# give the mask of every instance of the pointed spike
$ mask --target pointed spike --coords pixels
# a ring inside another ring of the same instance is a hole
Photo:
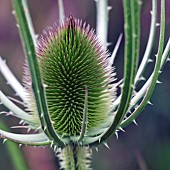
[[[123,87],[123,83],[118,86],[122,89]]]
[[[11,14],[15,16],[16,15],[16,11],[14,10],[12,10]]]
[[[92,155],[93,151],[92,153],[92,149],[89,148],[89,151]]]
[[[115,132],[116,137],[118,140],[118,132]]]
[[[134,84],[133,83],[131,86],[134,90],[135,88]]]
[[[112,45],[112,42],[107,42],[106,45],[108,47]]]
[[[22,120],[18,123],[20,124],[24,123],[24,120]]]
[[[44,132],[47,128],[47,126],[44,126]]]
[[[140,7],[143,3],[143,1],[139,0],[138,3],[138,4]]]
[[[109,150],[110,148],[107,143],[104,143],[104,147],[105,145]]]
[[[43,84],[43,87],[46,88],[49,86],[47,84]]]
[[[57,146],[55,144],[54,146],[54,151],[58,150],[57,149]]]
[[[160,23],[156,23],[156,27],[159,27],[160,25]]]
[[[101,142],[101,138],[99,138],[99,144]]]
[[[142,76],[138,79],[141,81],[145,81],[146,79],[146,78]]]
[[[138,125],[135,119],[133,121],[134,124],[138,126]]]
[[[126,131],[121,127],[119,127],[119,131],[120,129],[123,133],[124,132]]]
[[[42,119],[43,117],[43,113],[42,112],[40,116],[41,116]]]
[[[135,90],[133,92],[135,96],[137,93],[137,91]]]
[[[58,148],[58,149],[59,154],[62,150],[61,148]]]
[[[1,112],[0,113],[1,114],[7,114],[9,112],[3,111]]]
[[[27,132],[30,132],[31,128],[29,128],[28,127]]]
[[[35,39],[38,39],[39,35],[40,34],[35,34]]]
[[[98,153],[98,148],[96,147],[95,148],[95,149]]]
[[[51,141],[51,144],[54,145],[54,141]]]
[[[54,124],[55,122],[56,121],[52,121],[51,119],[51,123]]]
[[[28,126],[12,126],[11,128],[13,129],[20,128],[28,128]]]
[[[162,81],[161,83],[158,79],[156,82],[158,84],[162,84]]]
[[[56,149],[55,152],[55,154],[59,153],[58,149]]]
[[[15,96],[19,96],[19,94],[17,93],[15,93]]]
[[[9,96],[7,96],[9,99],[15,102],[24,106],[25,105],[23,101],[21,101]]]
[[[53,143],[52,144],[51,142],[50,147],[53,148]]]
[[[108,11],[112,10],[112,6],[108,6],[107,9]]]
[[[148,59],[148,63],[150,63],[154,61],[152,59]]]
[[[40,125],[39,128],[38,126],[36,130],[39,131],[42,127]]]
[[[4,139],[3,142],[3,144],[8,140],[6,139]]]
[[[149,100],[148,103],[149,105],[153,105]]]
[[[21,145],[23,144],[19,144],[19,147],[23,146]]]

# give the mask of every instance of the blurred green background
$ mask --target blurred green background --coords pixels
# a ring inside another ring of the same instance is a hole
[[[160,76],[161,85],[157,85],[151,100],[154,106],[147,106],[141,115],[137,119],[138,126],[132,124],[125,128],[126,133],[120,132],[119,135],[119,140],[114,135],[109,141],[110,150],[101,145],[98,152],[93,151],[93,164],[94,170],[169,170],[170,168],[170,65],[168,62]],[[0,0],[0,55],[6,60],[9,67],[20,81],[22,80],[22,75],[24,60],[25,60],[15,20],[12,11],[10,0]],[[28,0],[31,14],[36,33],[41,34],[44,29],[58,20],[58,5],[57,0]],[[45,148],[38,148],[21,146],[21,149],[29,170],[53,170],[58,169],[57,158],[55,158],[53,151],[47,147]],[[96,9],[94,0],[63,0],[64,2],[66,17],[70,14],[87,22],[92,28],[96,28]],[[118,37],[121,32],[123,32],[123,16],[121,0],[109,0],[109,3],[113,8],[110,13],[109,18],[109,31],[108,40],[113,43],[109,48],[110,52],[112,51]],[[140,56],[142,57],[146,44],[149,32],[150,22],[150,18],[151,0],[143,0],[141,19],[141,45]],[[7,147],[0,141],[0,170],[15,170],[14,166],[8,153]],[[121,79],[123,75],[123,62],[124,44],[122,41],[115,63],[118,79]],[[17,98],[12,90],[6,83],[3,77],[0,74],[0,89],[4,91],[7,95]],[[166,37],[166,42],[170,33],[170,1],[166,0]],[[1,115],[0,119],[4,120],[7,125],[10,126],[18,124],[18,120],[14,118]],[[152,56],[153,60],[157,49],[159,35],[157,34],[155,42],[155,45]],[[153,64],[149,64],[147,68],[148,73],[153,68]],[[0,111],[7,110],[2,106],[0,106]],[[160,11],[160,0],[159,0],[158,7],[158,11]],[[146,78],[149,75],[145,74]]]

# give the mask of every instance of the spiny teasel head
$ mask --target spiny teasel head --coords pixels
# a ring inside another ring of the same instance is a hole
[[[88,110],[86,123],[87,125],[87,130],[86,135],[96,135],[100,134],[109,126],[113,119],[112,107],[112,103],[114,99],[114,95],[115,89],[113,84],[114,78],[113,70],[109,66],[108,61],[108,53],[103,47],[99,40],[94,33],[94,30],[81,21],[69,16],[64,22],[59,25],[55,23],[53,27],[48,27],[40,38],[37,51],[43,82],[46,85],[45,90],[50,117],[53,123],[54,128],[59,135],[63,136],[79,136],[81,132],[84,113],[85,105],[85,94],[87,94],[87,110]]]

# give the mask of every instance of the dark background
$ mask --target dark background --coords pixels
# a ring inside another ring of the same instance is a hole
[[[125,128],[126,133],[120,132],[119,135],[119,140],[114,135],[109,141],[110,150],[103,146],[100,146],[97,153],[94,149],[93,156],[93,164],[94,170],[146,170],[141,166],[145,166],[150,170],[170,170],[170,88],[170,65],[168,62],[159,78],[159,80],[163,82],[161,85],[157,85],[151,100],[153,106],[148,105],[137,119],[138,126],[132,124]],[[21,82],[22,76],[24,59],[24,55],[16,26],[16,22],[13,15],[11,14],[12,10],[10,0],[0,0],[0,55],[6,60],[8,65],[15,75]],[[58,7],[57,0],[28,0],[31,14],[36,33],[41,34],[44,29],[58,20]],[[22,146],[22,150],[30,170],[54,170],[56,166],[57,162],[52,151],[47,147],[44,149],[41,148],[27,147]],[[64,4],[66,16],[70,14],[85,21],[90,24],[92,28],[96,27],[95,18],[96,20],[96,11],[95,2],[92,0],[64,0]],[[123,16],[121,0],[110,0],[109,3],[113,8],[110,13],[109,18],[109,31],[108,40],[113,43],[109,48],[111,53],[120,33],[123,32]],[[143,3],[141,13],[141,44],[140,57],[142,57],[148,38],[150,23],[151,0],[144,0]],[[14,170],[14,168],[5,146],[0,139],[0,170]],[[122,43],[116,59],[115,65],[118,79],[121,79],[123,75],[123,60],[124,48]],[[166,43],[170,34],[170,1],[166,0]],[[5,94],[15,97],[14,91],[7,85],[3,77],[0,74],[0,89],[5,92]],[[9,125],[17,124],[18,120],[11,117],[1,116],[1,118]],[[152,56],[153,60],[157,49],[159,36],[157,34],[154,48]],[[147,73],[149,73],[154,64],[150,64],[147,68]],[[6,109],[1,106],[0,105],[0,111]],[[160,12],[160,1],[159,1],[158,8]],[[144,74],[146,78],[149,74]]]

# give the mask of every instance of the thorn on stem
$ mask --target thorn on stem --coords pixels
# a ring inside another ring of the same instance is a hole
[[[118,140],[118,132],[115,132],[116,137]]]
[[[110,148],[107,143],[104,143],[104,146],[108,148],[109,150]]]
[[[156,23],[156,27],[159,27],[160,25],[160,23]]]
[[[148,59],[148,63],[150,63],[154,61],[152,59]]]
[[[149,105],[153,105],[149,100],[148,103]]]
[[[95,148],[98,153],[98,148],[96,146]]]
[[[161,83],[158,79],[156,82],[158,84],[162,84],[162,81]]]
[[[108,11],[112,10],[112,6],[108,6],[107,9]]]
[[[138,125],[135,119],[133,121],[134,124],[138,126]]]

